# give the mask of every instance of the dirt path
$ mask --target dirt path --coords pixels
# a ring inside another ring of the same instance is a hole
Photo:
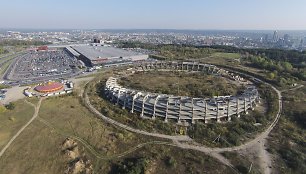
[[[293,88],[285,90],[280,91],[283,92],[284,92],[296,90],[301,88],[305,86],[304,85],[300,85],[298,86],[297,86]]]
[[[3,148],[0,153],[0,159],[2,156],[5,152],[10,146],[17,137],[24,131],[26,127],[30,125],[35,119],[38,115],[38,114],[43,98],[41,98],[38,103],[39,104],[35,105],[27,101],[26,102],[35,108],[35,111],[32,118],[14,135],[10,140]]]
[[[272,165],[271,158],[270,159],[270,154],[266,151],[265,147],[266,141],[266,139],[264,139],[260,142],[259,147],[259,154],[258,152],[259,162],[260,168],[261,168],[263,172],[264,170],[264,174],[269,174],[271,173],[271,169],[270,169]]]

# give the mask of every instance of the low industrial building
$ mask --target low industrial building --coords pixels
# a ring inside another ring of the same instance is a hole
[[[72,47],[76,52],[80,54],[79,58],[83,61],[86,65],[91,67],[101,65],[106,67],[111,66],[118,66],[122,65],[131,64],[134,62],[142,61],[146,60],[150,56],[140,53],[126,50],[109,46],[95,46],[83,45],[81,46],[74,46]]]

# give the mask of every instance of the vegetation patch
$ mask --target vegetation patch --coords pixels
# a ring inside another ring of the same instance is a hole
[[[222,165],[214,159],[204,154],[190,150],[186,150],[168,146],[160,146],[154,145],[152,146],[143,148],[138,150],[124,158],[116,160],[111,161],[111,166],[112,166],[110,170],[106,169],[100,171],[100,173],[110,173],[133,174],[156,173],[164,174],[169,173],[192,173],[196,174],[207,173],[214,173],[218,174],[225,173],[231,174],[236,172],[235,171],[226,166]]]
[[[278,109],[277,96],[275,92],[268,86],[263,85],[259,87],[259,91],[261,95],[262,102],[266,102],[267,110],[265,111],[249,111],[249,115],[241,115],[242,118],[232,117],[232,121],[224,124],[208,123],[205,124],[201,122],[198,122],[190,127],[189,127],[188,131],[188,135],[198,142],[202,144],[214,147],[224,147],[235,146],[239,145],[248,140],[254,137],[258,133],[262,131],[269,125],[276,115]]]
[[[199,72],[194,73],[188,72],[174,72],[152,71],[147,72],[139,72],[132,75],[121,78],[118,82],[123,86],[128,88],[145,91],[163,94],[169,94],[179,96],[186,96],[198,98],[205,98],[214,96],[231,95],[236,95],[245,89],[243,86],[239,86],[231,81],[221,76],[208,74],[203,72]]]
[[[0,105],[0,150],[7,143],[12,136],[16,134],[21,127],[28,121],[29,121],[32,116],[34,112],[34,108],[30,105],[26,103],[22,100],[21,100],[14,103],[15,108],[10,110]]]
[[[306,103],[305,99],[306,95],[306,87],[293,91],[283,92],[283,113],[279,122],[279,123],[272,132],[269,141],[269,146],[268,150],[274,157],[277,162],[273,164],[278,173],[303,173],[306,169],[305,161],[306,157],[305,153],[306,151],[306,144],[305,140],[306,130],[306,124],[305,120],[306,116]]]

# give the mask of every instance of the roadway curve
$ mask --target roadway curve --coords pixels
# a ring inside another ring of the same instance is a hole
[[[37,118],[38,114],[43,98],[40,98],[40,99],[37,105],[35,105],[25,100],[25,102],[31,105],[35,108],[35,111],[32,118],[14,135],[10,140],[3,148],[0,153],[0,159],[5,152],[10,146],[17,137],[24,131],[27,126],[28,126]]]

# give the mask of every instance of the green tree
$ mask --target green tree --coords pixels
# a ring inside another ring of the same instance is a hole
[[[293,67],[289,62],[282,62],[282,65],[286,72],[287,71],[289,71],[287,72],[292,71]]]
[[[11,102],[9,104],[5,105],[6,109],[10,110],[14,110],[15,108],[15,104]]]
[[[271,79],[275,79],[276,75],[275,73],[271,72],[268,74],[268,78]]]

